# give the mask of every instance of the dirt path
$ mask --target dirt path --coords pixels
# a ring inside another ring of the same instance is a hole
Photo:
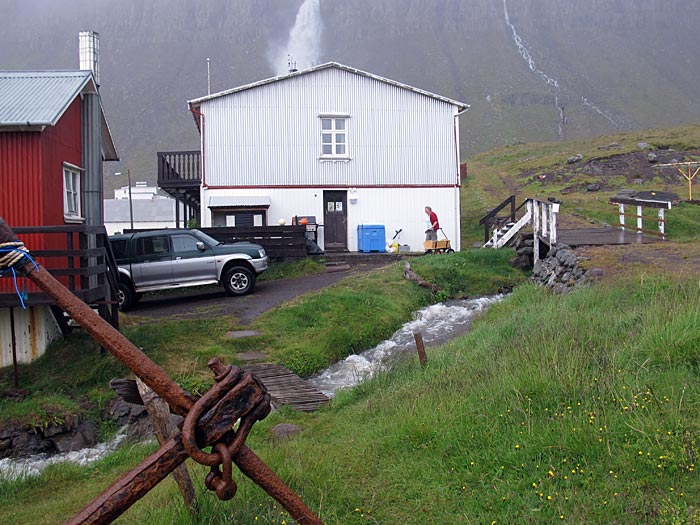
[[[695,243],[678,243],[666,241],[652,244],[638,244],[611,246],[582,247],[575,250],[578,255],[583,258],[582,266],[587,269],[596,267],[603,270],[602,280],[618,278],[624,275],[640,276],[664,275],[675,276],[683,278],[697,276],[700,265],[700,246]]]
[[[243,297],[228,297],[221,287],[192,288],[165,295],[148,294],[130,310],[125,318],[127,323],[138,324],[153,323],[165,318],[169,320],[182,319],[199,319],[209,317],[221,317],[228,316],[235,317],[241,326],[247,325],[264,312],[304,294],[324,288],[356,274],[376,268],[382,264],[357,265],[349,270],[338,272],[318,274],[291,279],[258,282],[253,293]]]

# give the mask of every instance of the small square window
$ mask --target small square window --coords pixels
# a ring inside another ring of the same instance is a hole
[[[347,146],[348,136],[347,125],[349,120],[345,117],[323,117],[321,120],[321,151],[323,157],[347,157],[348,151]]]

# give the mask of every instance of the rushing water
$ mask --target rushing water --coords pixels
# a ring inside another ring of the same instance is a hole
[[[408,322],[389,339],[372,348],[357,355],[351,355],[344,360],[334,364],[308,381],[328,396],[333,396],[336,390],[353,386],[386,367],[391,359],[403,353],[416,351],[414,333],[420,332],[426,346],[437,345],[465,332],[469,329],[474,318],[490,305],[501,300],[503,296],[498,295],[488,297],[439,303],[419,310],[412,321]]]
[[[15,459],[7,458],[0,460],[0,479],[11,481],[23,477],[40,475],[44,469],[50,465],[62,462],[71,462],[83,466],[94,462],[104,457],[117,448],[120,443],[127,437],[125,426],[119,432],[111,441],[99,444],[94,447],[81,449],[76,451],[51,455],[47,454],[40,454],[20,459]]]
[[[403,326],[388,340],[358,355],[352,355],[328,368],[308,381],[327,395],[333,396],[336,390],[353,386],[370,377],[376,372],[385,368],[391,359],[408,352],[416,353],[414,333],[420,332],[426,346],[435,346],[468,331],[474,318],[492,304],[501,300],[503,296],[498,295],[488,297],[439,303],[422,309],[415,313],[414,319]],[[8,458],[0,460],[0,479],[13,480],[23,477],[39,475],[47,466],[61,462],[72,462],[83,466],[97,461],[116,449],[126,436],[125,428],[110,442],[99,444],[95,447],[56,455],[41,454],[21,459],[12,459]]]
[[[268,58],[272,68],[276,75],[283,75],[289,73],[289,68],[304,69],[320,64],[320,58],[323,26],[320,11],[320,0],[304,0],[298,11],[294,24],[290,31],[288,39],[285,46],[274,46],[268,52]]]

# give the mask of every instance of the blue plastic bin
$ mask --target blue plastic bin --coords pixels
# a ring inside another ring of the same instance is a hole
[[[358,243],[358,252],[363,252],[367,253],[372,252],[385,252],[385,229],[384,225],[375,225],[359,224],[357,233]]]

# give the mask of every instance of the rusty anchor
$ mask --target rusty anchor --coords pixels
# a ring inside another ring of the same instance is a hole
[[[215,376],[215,384],[199,399],[184,390],[125,337],[67,289],[43,268],[32,260],[28,251],[0,217],[0,270],[9,269],[31,280],[46,293],[102,346],[115,356],[159,396],[168,402],[173,412],[184,417],[181,431],[163,444],[158,450],[112,484],[67,523],[71,525],[111,523],[189,457],[198,463],[211,467],[204,484],[222,500],[233,499],[237,488],[232,476],[232,464],[281,504],[300,525],[324,525],[303,501],[244,443],[254,423],[266,417],[270,410],[270,398],[265,389],[251,373],[213,359],[207,364]],[[201,450],[211,446],[211,453]]]

